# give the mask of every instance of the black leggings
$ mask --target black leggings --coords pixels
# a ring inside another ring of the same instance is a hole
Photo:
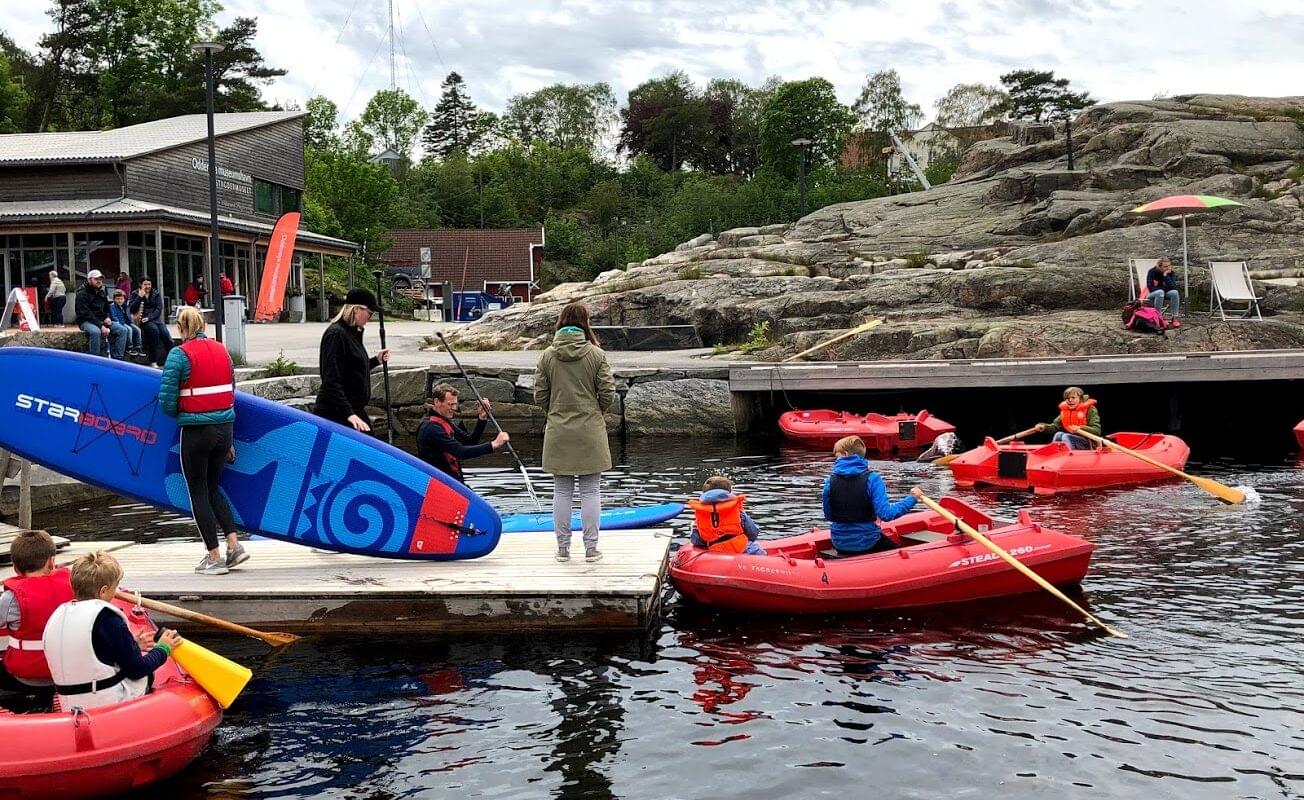
[[[186,480],[193,514],[207,548],[211,550],[218,548],[217,530],[219,525],[226,534],[235,533],[237,529],[228,503],[217,487],[233,440],[233,423],[184,426],[180,428],[180,457],[183,476]]]

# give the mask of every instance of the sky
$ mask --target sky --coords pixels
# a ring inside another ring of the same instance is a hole
[[[906,97],[931,115],[935,101],[957,82],[997,83],[1000,73],[1023,67],[1051,69],[1100,101],[1132,100],[1191,93],[1228,93],[1267,96],[1304,95],[1304,0],[856,0],[643,0],[394,0],[397,85],[429,108],[437,102],[444,75],[456,70],[466,81],[474,103],[500,112],[510,97],[554,83],[609,82],[622,105],[628,91],[645,80],[680,68],[701,85],[713,77],[737,78],[756,86],[773,74],[790,81],[819,75],[831,81],[843,103],[854,102],[867,76],[885,67],[898,70]],[[219,24],[244,15],[259,19],[257,45],[268,63],[289,72],[262,91],[267,102],[303,104],[312,95],[325,94],[337,103],[345,120],[357,115],[374,92],[390,85],[387,0],[224,0]],[[0,0],[0,28],[29,50],[49,27],[46,0]]]

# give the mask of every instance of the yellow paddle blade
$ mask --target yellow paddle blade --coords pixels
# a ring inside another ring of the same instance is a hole
[[[252,677],[252,672],[247,668],[189,640],[185,640],[173,651],[172,656],[191,678],[213,697],[222,709],[226,709],[232,704]]]
[[[1245,502],[1246,498],[1244,493],[1236,489],[1222,484],[1214,480],[1193,476],[1188,476],[1192,483],[1227,504],[1240,504]]]
[[[961,455],[957,453],[944,456],[941,457],[932,461],[932,464],[939,466],[947,466]]]

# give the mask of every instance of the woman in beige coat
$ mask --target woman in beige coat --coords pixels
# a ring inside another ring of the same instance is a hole
[[[568,561],[571,536],[571,516],[575,485],[578,479],[586,562],[597,562],[603,557],[597,549],[601,501],[599,492],[600,474],[612,466],[603,414],[614,405],[616,395],[612,373],[591,329],[587,309],[582,304],[572,303],[562,309],[552,344],[541,356],[535,376],[534,399],[547,414],[542,463],[543,470],[554,475],[553,520],[558,544],[557,561]]]

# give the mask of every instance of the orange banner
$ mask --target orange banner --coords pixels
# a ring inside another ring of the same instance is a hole
[[[257,307],[254,317],[255,321],[272,322],[278,321],[284,302],[285,292],[290,274],[295,240],[301,216],[299,212],[290,212],[282,216],[275,226],[268,247],[262,275]]]

